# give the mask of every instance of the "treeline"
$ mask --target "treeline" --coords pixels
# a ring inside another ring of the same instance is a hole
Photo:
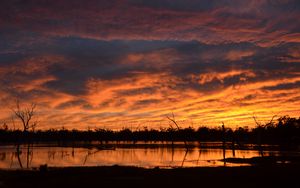
[[[141,130],[131,130],[126,128],[118,131],[114,131],[106,129],[101,129],[81,131],[77,130],[68,130],[64,129],[58,130],[53,129],[42,131],[41,130],[35,131],[10,130],[6,127],[0,128],[0,142],[3,143],[44,142],[63,142],[86,141],[86,142],[93,141],[201,141],[220,141],[233,142],[237,144],[249,143],[260,144],[270,144],[293,145],[299,146],[300,142],[300,118],[292,118],[288,116],[278,118],[275,122],[271,122],[264,125],[259,125],[252,129],[245,128],[241,127],[235,130],[225,127],[214,128],[202,127],[195,129],[191,127],[179,129],[171,128],[163,128],[159,130],[145,128]]]

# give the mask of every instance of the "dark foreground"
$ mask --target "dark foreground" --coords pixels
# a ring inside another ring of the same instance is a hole
[[[253,188],[260,187],[300,187],[300,166],[296,165],[284,165],[279,166],[265,166],[243,167],[194,168],[162,169],[147,169],[132,167],[123,167],[115,166],[111,167],[65,168],[51,168],[39,170],[0,171],[0,187],[32,187],[50,188],[63,187],[138,187],[142,188],[147,187],[155,188],[160,187],[186,187],[190,186],[203,187],[238,187],[242,188],[249,187]]]

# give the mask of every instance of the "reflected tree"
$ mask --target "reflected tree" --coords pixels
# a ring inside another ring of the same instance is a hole
[[[226,131],[224,122],[222,122],[222,142],[223,154],[224,166],[226,166],[226,147],[225,149],[226,145],[225,147],[226,141],[226,137],[225,139]]]
[[[14,114],[21,122],[23,129],[23,133],[26,133],[25,136],[29,135],[27,133],[31,130],[34,132],[37,125],[37,121],[32,122],[32,119],[35,114],[36,106],[36,104],[35,103],[31,103],[31,105],[23,108],[21,106],[20,108],[20,103],[18,99],[16,102],[16,107],[12,109],[12,110]],[[26,167],[29,168],[31,162],[33,157],[33,153],[29,142],[27,146],[26,159]],[[20,156],[22,153],[20,149],[20,143],[18,143],[16,148],[17,152],[16,152],[19,164],[22,169],[23,167],[22,162]]]
[[[262,145],[262,141],[263,133],[266,127],[272,125],[273,123],[274,118],[278,115],[274,115],[268,123],[264,124],[261,123],[257,121],[257,117],[253,115],[253,118],[257,126],[257,132],[258,130],[257,137],[257,142],[259,151],[261,156],[263,157],[264,155]]]
[[[176,127],[179,132],[181,129],[177,122],[176,122],[175,118],[174,113],[172,113],[172,117],[171,119],[168,115],[167,117],[169,121],[170,120]],[[189,148],[185,137],[184,140],[183,139],[185,145],[186,151],[184,157],[182,161],[181,167],[183,167],[185,161],[189,150]],[[170,125],[172,130],[174,130],[173,126],[171,125]],[[174,149],[173,142],[172,143],[172,149]]]
[[[174,113],[172,113],[172,117],[171,119],[168,115],[167,117],[176,127],[179,132],[181,129],[177,122],[176,122],[175,118]],[[185,139],[183,140],[185,145],[187,151],[189,149],[188,146],[187,141]],[[174,130],[172,125],[170,125],[173,130]]]

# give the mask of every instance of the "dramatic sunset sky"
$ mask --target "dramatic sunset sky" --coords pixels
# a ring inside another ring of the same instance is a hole
[[[70,128],[82,129],[98,127],[102,128],[143,127],[156,128],[169,126],[166,116],[174,113],[181,126],[194,125],[219,126],[223,120],[227,126],[254,126],[253,115],[262,123],[270,119],[274,115],[287,115],[299,117],[300,113],[300,0],[71,0],[0,0],[0,124],[6,123],[12,126],[12,110],[18,98],[23,106],[32,102],[37,103],[37,113],[36,117],[39,122],[39,128]]]

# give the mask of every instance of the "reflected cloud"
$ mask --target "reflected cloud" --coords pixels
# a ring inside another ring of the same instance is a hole
[[[122,147],[118,147],[114,150],[102,150],[83,148],[61,147],[49,146],[51,147],[31,146],[29,148],[26,146],[21,146],[19,154],[15,153],[15,148],[13,147],[5,146],[1,148],[0,159],[0,169],[37,168],[46,164],[51,167],[67,167],[90,166],[110,166],[114,165],[127,166],[135,166],[147,168],[162,167],[160,168],[187,167],[195,167],[199,166],[204,167],[213,167],[222,166],[223,153],[223,149],[205,149],[197,148],[191,149],[188,151],[181,147],[178,148],[166,147],[161,143],[156,143],[154,147],[127,147],[125,142]],[[254,150],[235,150],[235,157],[240,158],[250,158],[260,156],[259,152]],[[226,157],[234,157],[231,150],[226,150],[225,153]],[[240,166],[246,164],[241,164],[227,163],[226,166]],[[266,156],[277,154],[278,152],[274,151],[272,152],[265,152]]]

